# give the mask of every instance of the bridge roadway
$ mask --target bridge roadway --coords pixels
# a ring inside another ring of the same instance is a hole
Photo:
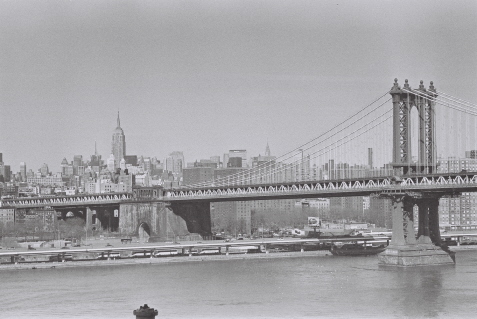
[[[395,177],[391,176],[385,177],[375,177],[352,179],[294,182],[267,184],[222,186],[213,186],[205,188],[186,188],[163,189],[157,196],[145,197],[137,197],[132,193],[88,194],[81,194],[73,196],[43,197],[8,199],[0,200],[0,207],[11,207],[24,208],[49,206],[54,207],[67,207],[116,204],[132,202],[165,202],[169,203],[178,202],[212,202],[287,199],[358,196],[368,196],[372,194],[393,193],[430,193],[455,195],[464,192],[477,192],[477,172],[462,172],[460,173],[448,173]]]

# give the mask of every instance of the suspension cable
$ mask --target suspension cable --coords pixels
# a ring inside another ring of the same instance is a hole
[[[308,154],[308,156],[321,152],[318,156],[315,156],[309,159],[315,159],[320,155],[327,154],[331,151],[336,149],[339,146],[331,147],[335,144],[340,146],[348,143],[373,128],[390,118],[392,116],[388,116],[387,118],[376,123],[373,127],[350,139],[345,143],[337,144],[338,142],[363,129],[372,123],[367,123],[355,131],[339,139],[331,144],[324,147],[312,153]],[[275,168],[273,171],[264,173],[254,177],[259,178],[266,175],[264,174],[274,174],[282,172],[294,167],[295,164],[302,161],[302,159],[299,159],[294,162],[285,164],[279,168]],[[214,183],[214,186],[224,186],[229,183]],[[376,120],[388,114],[392,109],[389,109],[387,112],[376,118]]]
[[[298,150],[302,147],[311,143],[331,132],[357,115],[381,99],[390,92],[386,92],[386,93],[370,104],[355,114],[329,130],[323,133],[317,137],[295,149],[282,155],[274,160],[271,160],[252,169],[250,171],[258,170],[265,167],[269,166],[273,166],[277,161],[279,159],[288,155],[291,155],[281,160],[284,161],[293,157],[294,155],[292,153]],[[301,151],[305,151],[310,149],[332,138],[347,129],[378,109],[390,101],[390,98],[376,107],[352,122],[332,135],[319,142],[312,145]],[[209,182],[199,183],[183,186],[189,188],[193,188],[202,187],[213,184],[220,183],[222,179],[228,179],[232,177],[242,176],[243,172],[237,172],[239,173],[232,174],[218,180]]]

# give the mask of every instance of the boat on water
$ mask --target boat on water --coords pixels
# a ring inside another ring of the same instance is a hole
[[[331,246],[330,251],[333,255],[342,256],[363,256],[374,255],[383,252],[386,248],[382,245],[377,247],[364,245],[362,244],[352,243],[350,244],[345,244],[341,246],[337,246],[335,245]]]

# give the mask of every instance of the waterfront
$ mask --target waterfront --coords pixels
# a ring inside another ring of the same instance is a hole
[[[23,317],[46,318],[134,318],[132,311],[145,303],[159,311],[158,318],[299,318],[309,317],[330,318],[473,318],[477,310],[475,303],[477,292],[475,285],[477,254],[475,250],[457,251],[457,264],[453,266],[420,267],[410,268],[378,267],[376,256],[366,257],[307,256],[303,257],[211,260],[206,258],[195,262],[169,262],[150,264],[95,267],[81,267],[11,271],[2,271],[1,308],[1,318]]]

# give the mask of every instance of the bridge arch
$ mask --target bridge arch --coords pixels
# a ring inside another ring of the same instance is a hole
[[[148,242],[151,235],[151,230],[149,225],[145,222],[141,222],[138,227],[137,234],[138,232],[139,241],[142,242]]]

